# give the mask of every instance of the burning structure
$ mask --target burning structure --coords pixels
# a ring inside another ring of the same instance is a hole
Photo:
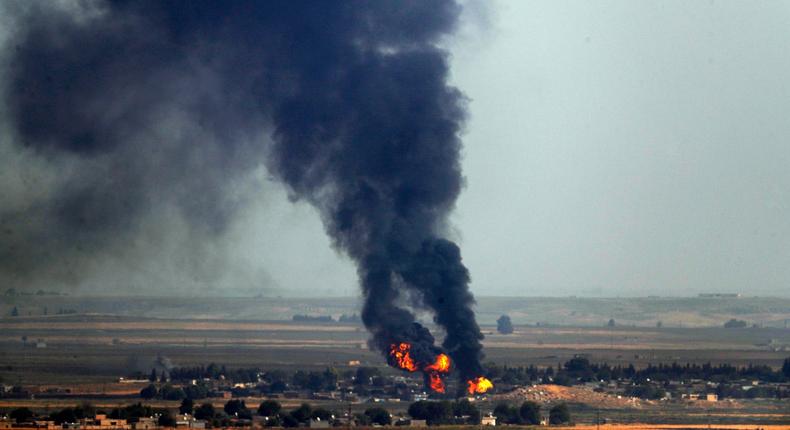
[[[444,378],[452,371],[470,392],[483,392],[491,386],[483,377],[481,335],[474,313],[469,274],[457,245],[447,238],[448,217],[463,186],[460,163],[461,133],[466,113],[463,93],[448,84],[448,58],[438,41],[454,29],[461,7],[452,0],[423,1],[329,2],[295,1],[106,1],[72,3],[28,1],[3,3],[3,15],[10,25],[3,60],[6,85],[2,92],[15,145],[64,175],[47,175],[52,192],[36,194],[36,203],[0,208],[0,228],[15,232],[0,251],[0,278],[27,282],[48,268],[66,267],[70,278],[78,277],[89,260],[134,234],[140,220],[176,211],[196,234],[210,235],[225,228],[238,202],[228,200],[226,189],[245,172],[263,165],[287,187],[292,199],[308,201],[318,209],[335,247],[355,260],[364,297],[362,319],[372,336],[370,343],[395,367],[425,374],[426,383],[436,391],[445,392]],[[444,335],[441,345],[414,317],[417,309],[430,311]]]

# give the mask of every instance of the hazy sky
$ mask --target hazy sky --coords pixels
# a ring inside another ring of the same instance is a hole
[[[455,82],[472,98],[465,162],[468,187],[460,201],[456,218],[476,291],[482,294],[685,294],[714,291],[788,295],[790,288],[790,125],[785,116],[790,106],[788,79],[790,75],[790,5],[786,2],[724,2],[710,1],[644,2],[622,1],[612,2],[515,1],[497,2],[490,18],[491,30],[482,43],[460,38],[454,49]]]
[[[481,16],[480,4],[468,6],[464,26],[452,41],[454,83],[468,95],[470,110],[464,164],[467,185],[453,219],[473,280],[472,289],[480,295],[684,295],[715,291],[768,295],[790,294],[790,122],[784,117],[790,108],[790,5],[785,2],[639,2],[627,1],[572,2],[552,1],[497,1]],[[283,284],[294,278],[303,286],[315,277],[333,285],[346,284],[353,294],[354,272],[350,263],[326,250],[310,208],[282,206],[286,214],[277,225],[290,232],[294,218],[302,220],[295,235],[274,235],[279,246],[266,251],[273,277]],[[315,258],[306,268],[296,256],[309,246]],[[281,231],[269,224],[265,230]]]
[[[470,98],[463,166],[467,184],[452,218],[455,234],[472,275],[472,290],[479,295],[689,295],[701,292],[738,292],[757,295],[790,295],[790,123],[783,117],[790,108],[790,4],[783,2],[653,1],[573,1],[469,1],[458,34],[445,42],[452,53],[452,82]],[[290,203],[282,187],[261,168],[240,180],[236,192],[249,197],[220,239],[203,247],[193,262],[180,251],[195,243],[177,221],[142,223],[142,234],[122,249],[111,250],[93,264],[96,275],[80,282],[85,291],[107,291],[117,287],[131,293],[161,291],[160,285],[178,285],[180,291],[266,293],[285,295],[357,295],[356,272],[350,260],[332,250],[317,213],[308,203]],[[30,156],[0,141],[0,178],[13,198],[16,165]]]

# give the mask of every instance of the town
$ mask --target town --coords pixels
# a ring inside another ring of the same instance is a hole
[[[785,360],[781,369],[774,370],[767,366],[745,366],[689,364],[650,365],[641,369],[593,363],[586,357],[579,356],[553,367],[507,367],[489,363],[487,373],[497,387],[490,394],[469,396],[429,393],[422,379],[350,362],[345,370],[302,371],[264,370],[256,368],[230,368],[216,364],[193,367],[153,368],[148,375],[136,373],[119,378],[118,384],[143,387],[139,392],[123,398],[130,404],[103,411],[83,399],[85,395],[72,395],[67,388],[34,392],[19,386],[3,385],[0,395],[6,399],[78,399],[79,405],[56,410],[34,411],[26,407],[9,410],[0,422],[0,428],[147,429],[162,427],[205,428],[230,427],[308,427],[392,425],[420,426],[450,424],[499,425],[525,424],[530,425],[568,424],[574,421],[567,403],[599,403],[606,405],[650,404],[707,405],[717,402],[764,399],[781,401],[790,397],[790,357]],[[177,408],[168,408],[167,404],[178,404]],[[399,405],[391,411],[385,406]],[[284,405],[296,405],[289,410]],[[114,396],[119,402],[123,396]]]

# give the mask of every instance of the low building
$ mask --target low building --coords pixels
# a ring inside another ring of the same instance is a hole
[[[496,426],[496,417],[492,415],[488,415],[481,418],[481,425],[486,426]]]
[[[329,428],[330,426],[330,422],[326,420],[315,419],[311,419],[309,423],[309,428]]]
[[[86,418],[80,420],[78,428],[82,430],[105,430],[112,429],[121,430],[130,429],[133,427],[124,419],[115,419],[109,418],[104,414],[96,414],[94,418]]]
[[[718,395],[713,393],[710,393],[706,394],[706,401],[711,402],[717,402],[718,400]]]
[[[134,430],[146,430],[155,429],[160,426],[158,426],[158,421],[153,418],[144,417],[137,419],[139,420],[131,425]]]

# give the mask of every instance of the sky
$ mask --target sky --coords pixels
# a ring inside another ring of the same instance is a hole
[[[466,184],[451,218],[450,236],[459,243],[472,278],[471,291],[483,296],[600,296],[695,295],[702,292],[739,292],[748,295],[790,295],[790,144],[790,124],[783,117],[790,107],[790,52],[787,48],[790,8],[786,2],[634,1],[569,2],[553,1],[466,1],[458,32],[440,42],[451,54],[451,82],[467,95],[469,115],[465,127],[462,166]],[[140,232],[123,247],[107,249],[77,280],[64,287],[88,293],[158,294],[168,284],[168,294],[255,294],[289,296],[352,296],[358,293],[355,264],[331,245],[316,209],[305,201],[291,201],[285,188],[262,166],[237,179],[233,191],[246,196],[220,237],[196,246],[194,231],[183,226],[175,216],[141,221]],[[20,176],[12,166],[31,162],[31,155],[1,143],[4,191],[20,206],[33,197],[15,198]],[[52,180],[41,166],[35,179],[44,183]],[[182,250],[200,248],[196,255]]]
[[[787,49],[790,7],[786,2],[727,2],[703,1],[635,2],[501,1],[490,12],[488,33],[477,41],[460,38],[454,48],[453,81],[469,95],[471,112],[464,162],[468,185],[458,204],[456,220],[475,289],[482,294],[526,295],[683,295],[701,292],[735,292],[764,295],[790,295],[790,125],[784,117],[790,106],[790,53]]]

